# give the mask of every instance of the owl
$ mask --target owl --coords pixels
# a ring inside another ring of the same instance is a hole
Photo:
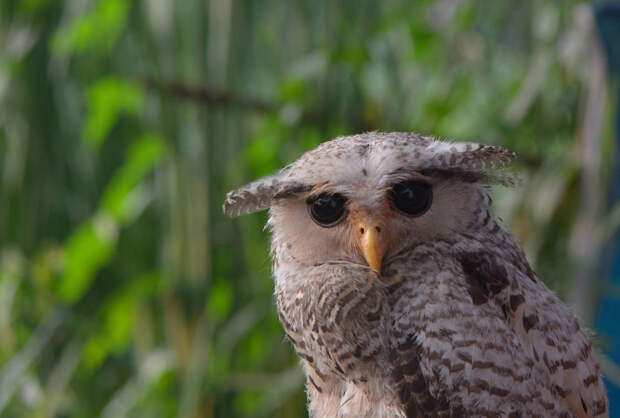
[[[313,417],[526,417],[608,417],[608,401],[597,363],[580,322],[535,274],[515,240],[491,211],[490,185],[511,183],[511,177],[503,170],[516,154],[497,146],[445,141],[411,133],[371,133],[337,138],[326,142],[275,174],[228,193],[223,209],[231,217],[269,208],[275,296],[279,318],[305,372],[309,414]]]

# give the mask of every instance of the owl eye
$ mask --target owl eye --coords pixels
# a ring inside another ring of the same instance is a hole
[[[309,206],[309,212],[312,219],[319,225],[325,227],[330,227],[335,225],[343,219],[345,211],[345,204],[346,200],[341,194],[322,194],[308,202]]]
[[[430,185],[426,183],[412,180],[413,181],[406,181],[395,185],[390,192],[390,198],[394,206],[399,210],[410,216],[420,216],[430,208],[432,200],[432,190]]]

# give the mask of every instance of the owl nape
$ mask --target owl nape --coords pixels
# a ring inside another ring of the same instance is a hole
[[[372,133],[337,138],[321,145],[271,177],[258,180],[228,194],[224,206],[225,213],[235,216],[268,209],[277,307],[281,323],[300,360],[305,373],[309,412],[312,417],[357,417],[520,416],[596,417],[609,415],[605,389],[588,340],[576,317],[535,274],[513,237],[492,213],[488,189],[493,184],[512,185],[512,177],[503,170],[516,154],[498,146],[442,141],[411,133]]]

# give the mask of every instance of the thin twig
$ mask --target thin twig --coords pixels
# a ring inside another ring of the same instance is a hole
[[[7,362],[0,371],[0,413],[4,410],[13,395],[17,390],[24,378],[32,362],[36,359],[52,337],[57,328],[62,324],[66,317],[66,313],[59,308],[43,320],[39,324],[28,340],[24,347]]]
[[[237,107],[246,109],[252,111],[265,113],[274,110],[277,106],[275,104],[258,99],[236,97],[228,93],[201,86],[192,86],[173,81],[159,81],[148,77],[140,79],[141,84],[146,88],[152,90],[158,90],[162,93],[211,105],[227,107]]]

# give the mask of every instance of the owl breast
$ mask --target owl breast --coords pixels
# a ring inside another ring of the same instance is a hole
[[[276,271],[276,297],[279,316],[288,338],[294,345],[308,378],[309,409],[314,416],[404,416],[395,406],[390,383],[390,371],[385,367],[388,363],[390,354],[388,343],[389,313],[386,287],[376,272],[365,266],[344,262],[331,262],[309,268],[304,271],[287,274],[282,265]]]

